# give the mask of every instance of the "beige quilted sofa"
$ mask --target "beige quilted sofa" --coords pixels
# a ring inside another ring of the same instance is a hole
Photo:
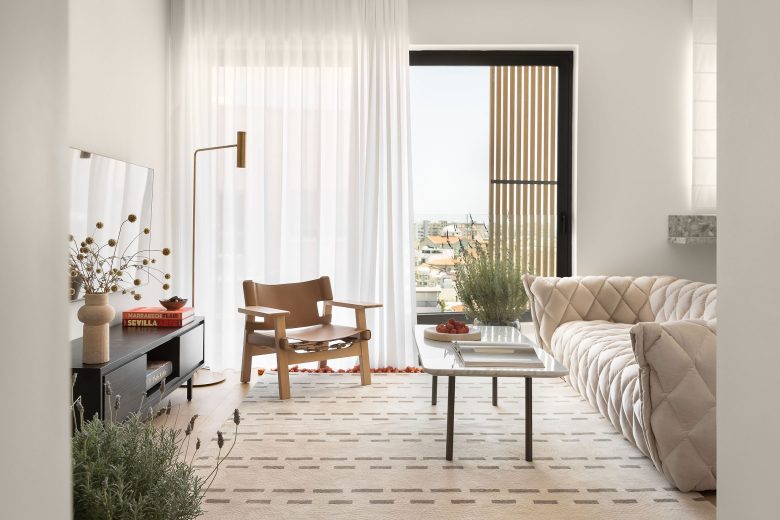
[[[540,345],[570,369],[568,382],[619,431],[655,464],[668,480],[683,491],[716,489],[716,314],[716,286],[667,276],[626,277],[596,276],[560,278],[526,275],[524,281]]]

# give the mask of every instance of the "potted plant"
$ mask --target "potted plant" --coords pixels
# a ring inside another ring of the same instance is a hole
[[[157,260],[151,257],[151,253],[158,252],[165,256],[170,254],[168,247],[160,250],[138,249],[131,253],[132,247],[141,235],[150,233],[150,228],[144,228],[126,243],[121,243],[123,227],[127,224],[136,222],[137,216],[131,213],[121,224],[116,236],[102,242],[95,238],[104,227],[102,222],[96,222],[94,232],[79,242],[72,234],[69,238],[69,272],[71,280],[70,295],[74,297],[80,286],[85,292],[85,304],[78,310],[78,318],[83,324],[83,363],[88,364],[98,364],[107,362],[109,358],[108,340],[109,336],[109,324],[115,315],[115,311],[108,301],[108,295],[113,292],[129,293],[138,301],[142,297],[137,288],[142,284],[141,275],[145,274],[161,283],[164,290],[168,290],[171,275],[162,271],[155,266]]]
[[[519,261],[515,260],[510,251],[499,246],[487,247],[478,241],[467,244],[460,244],[455,270],[456,274],[455,284],[458,296],[463,305],[466,316],[483,325],[513,325],[527,309],[528,300],[522,281],[523,270]]]

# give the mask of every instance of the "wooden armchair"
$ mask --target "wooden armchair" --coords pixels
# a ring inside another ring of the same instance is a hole
[[[256,283],[250,280],[242,282],[246,307],[239,308],[238,312],[246,315],[241,376],[241,382],[250,382],[252,356],[275,353],[277,358],[279,390],[280,399],[290,399],[289,365],[317,361],[322,365],[329,359],[359,356],[361,385],[371,384],[368,342],[372,335],[366,324],[365,309],[379,307],[382,304],[341,301],[333,300],[330,279],[324,276],[318,279],[295,283],[271,285]],[[333,306],[355,309],[355,327],[331,324]],[[323,312],[320,316],[318,302],[323,302]],[[261,323],[255,318],[263,318]]]

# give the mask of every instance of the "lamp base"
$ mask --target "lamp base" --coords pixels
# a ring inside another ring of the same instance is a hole
[[[221,383],[225,381],[225,375],[221,372],[213,371],[207,368],[200,368],[193,374],[192,381],[192,385],[195,387],[209,386]]]

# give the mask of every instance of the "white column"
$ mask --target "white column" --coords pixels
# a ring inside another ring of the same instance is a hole
[[[719,188],[717,274],[719,289],[718,314],[717,398],[718,404],[718,518],[742,520],[777,517],[778,473],[780,466],[780,391],[778,387],[780,348],[777,326],[780,315],[780,278],[777,273],[780,257],[780,162],[777,155],[780,138],[780,3],[775,0],[720,0],[718,6],[718,184]]]
[[[0,432],[0,517],[12,519],[67,519],[71,518],[69,401],[70,391],[70,352],[67,338],[66,307],[66,205],[65,128],[68,2],[60,0],[27,0],[0,3],[0,189],[0,242],[3,246],[1,255],[0,340],[2,415]]]

